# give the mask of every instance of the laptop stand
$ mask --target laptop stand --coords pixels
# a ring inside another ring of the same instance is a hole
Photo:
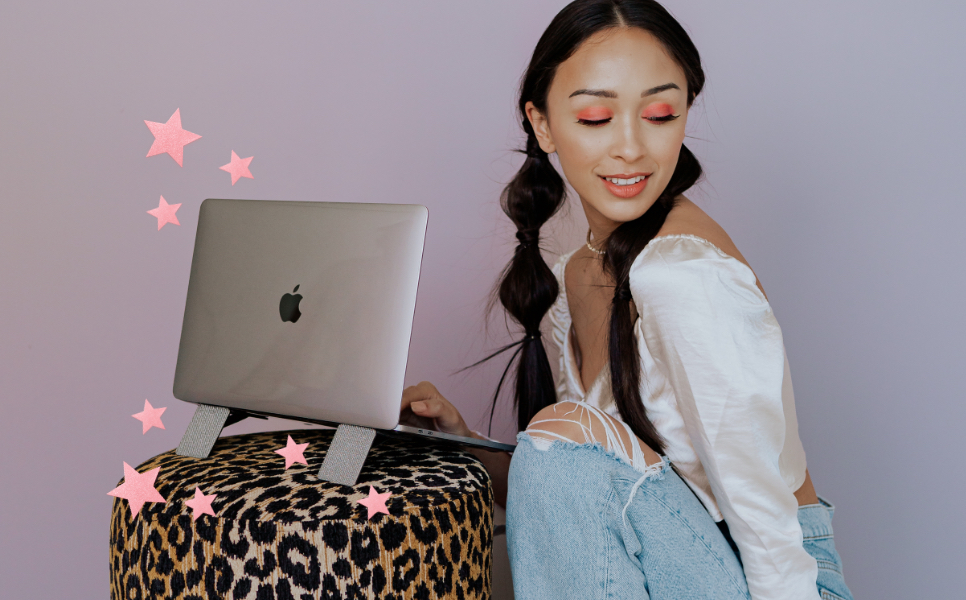
[[[376,434],[374,429],[352,425],[339,424],[331,442],[322,465],[318,474],[319,479],[343,485],[354,486]]]
[[[208,457],[216,441],[224,427],[234,424],[248,417],[266,419],[264,416],[256,415],[237,409],[233,410],[223,407],[202,404],[198,404],[194,415],[176,451],[177,455],[203,459]]]
[[[339,424],[318,474],[319,479],[347,486],[355,485],[376,433],[373,429],[359,426]],[[176,451],[178,455],[202,459],[208,457],[223,428],[249,417],[266,418],[261,416],[217,406],[198,404],[196,411]]]

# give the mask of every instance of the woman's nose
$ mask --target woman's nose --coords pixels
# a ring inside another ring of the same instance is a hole
[[[637,119],[625,119],[619,126],[614,129],[615,135],[611,149],[611,156],[614,158],[619,158],[628,163],[634,163],[646,154],[646,141],[644,138],[644,133]]]

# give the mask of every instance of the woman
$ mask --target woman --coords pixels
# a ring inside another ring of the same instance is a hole
[[[784,599],[850,598],[831,533],[831,505],[819,500],[809,478],[797,429],[792,388],[780,330],[757,278],[725,232],[683,194],[702,174],[697,160],[683,144],[688,111],[705,81],[696,49],[680,25],[656,2],[645,0],[576,0],[557,15],[539,41],[521,85],[519,107],[527,140],[525,163],[503,193],[503,209],[518,227],[519,245],[499,287],[500,301],[526,332],[519,342],[515,402],[521,432],[514,455],[478,453],[493,478],[498,501],[506,499],[508,544],[517,598],[723,598]],[[561,257],[551,270],[538,249],[539,229],[565,201],[565,185],[548,158],[556,152],[564,175],[579,196],[589,224],[587,244]],[[456,409],[425,381],[403,392],[404,418],[430,418],[441,430],[473,436]],[[558,383],[555,387],[538,328],[548,311],[561,358]]]

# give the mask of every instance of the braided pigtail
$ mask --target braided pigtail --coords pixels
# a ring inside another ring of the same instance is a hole
[[[665,190],[651,208],[636,220],[624,223],[611,233],[607,241],[604,268],[614,277],[615,289],[610,320],[608,346],[612,393],[622,418],[640,439],[657,452],[664,452],[665,443],[648,417],[640,393],[641,370],[638,349],[631,316],[630,268],[635,258],[659,232],[678,195],[692,186],[702,174],[700,164],[686,146],[682,145],[675,171]]]
[[[540,252],[539,241],[540,228],[562,207],[566,194],[565,185],[546,152],[541,149],[529,121],[524,118],[523,127],[527,134],[526,159],[516,175],[505,188],[501,196],[501,206],[506,214],[516,226],[518,243],[513,255],[498,284],[498,297],[508,314],[523,327],[526,336],[518,342],[520,346],[507,365],[508,370],[515,357],[519,354],[515,386],[514,401],[519,429],[524,429],[535,414],[542,408],[556,401],[553,376],[540,331],[540,323],[556,299],[559,291],[556,278]],[[506,369],[494,395],[492,414],[507,370]]]

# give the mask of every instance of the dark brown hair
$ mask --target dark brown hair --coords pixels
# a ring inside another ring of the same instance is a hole
[[[556,401],[552,372],[540,334],[539,325],[559,294],[558,282],[539,251],[539,229],[563,206],[566,193],[564,182],[537,141],[524,109],[528,101],[546,115],[547,94],[558,66],[570,57],[587,38],[605,29],[634,26],[653,34],[685,72],[689,108],[705,84],[698,51],[680,24],[659,4],[652,0],[575,0],[559,12],[540,38],[521,82],[518,107],[527,138],[524,163],[501,194],[501,206],[517,228],[518,247],[498,283],[498,297],[505,309],[523,328],[526,336],[488,356],[484,361],[514,346],[520,346],[511,357],[493,399],[494,410],[502,383],[517,355],[521,358],[517,366],[514,401],[519,429],[523,430],[538,411]],[[654,205],[638,219],[621,224],[607,239],[604,267],[616,283],[609,329],[609,358],[613,396],[622,417],[641,440],[657,451],[662,452],[665,444],[646,414],[640,395],[640,360],[631,321],[629,273],[632,262],[663,225],[676,197],[691,187],[703,173],[695,156],[682,144],[674,174]]]

